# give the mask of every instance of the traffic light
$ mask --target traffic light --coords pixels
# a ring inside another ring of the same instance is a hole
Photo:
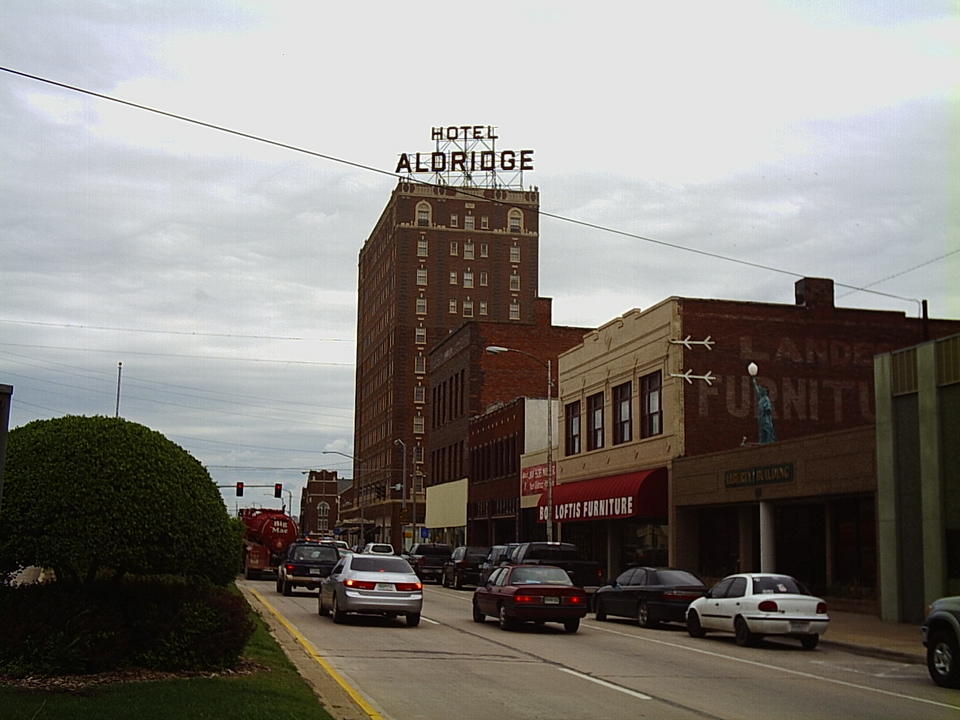
[[[282,494],[282,484],[277,482],[274,486],[274,497],[277,498],[281,498]]]
[[[236,494],[239,498],[239,496],[243,496],[244,492],[244,483],[242,482],[237,482],[236,485]]]

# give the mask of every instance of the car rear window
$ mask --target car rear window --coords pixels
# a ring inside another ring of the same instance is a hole
[[[702,581],[692,574],[688,572],[679,570],[657,570],[656,575],[657,583],[664,585],[680,585],[703,586]]]
[[[570,579],[566,572],[560,568],[546,567],[523,567],[514,569],[510,576],[509,583],[514,585],[537,584],[571,585]]]
[[[413,573],[411,566],[403,559],[398,557],[384,556],[380,557],[374,556],[353,556],[351,566],[352,570],[379,572]]]
[[[426,546],[422,546],[417,549],[417,554],[422,555],[442,556],[446,557],[451,555],[452,550],[450,547]]]
[[[776,594],[780,593],[810,595],[810,594],[804,585],[790,576],[772,576],[770,577],[758,577],[753,580],[755,594]]]
[[[526,556],[529,559],[542,560],[577,560],[578,556],[576,550],[572,547],[561,547],[542,546],[540,547],[531,547]]]
[[[488,548],[482,547],[468,547],[465,552],[465,555],[468,559],[476,561],[483,560],[487,556]]]
[[[302,546],[295,549],[294,559],[300,561],[325,561],[336,562],[339,558],[339,554],[335,547],[327,546]]]

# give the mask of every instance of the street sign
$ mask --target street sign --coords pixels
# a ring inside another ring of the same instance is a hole
[[[425,527],[421,527],[420,529],[420,533],[421,539],[428,539],[429,537],[429,528]]]

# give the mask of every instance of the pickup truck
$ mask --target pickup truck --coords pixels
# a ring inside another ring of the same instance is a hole
[[[604,572],[600,564],[595,561],[583,559],[576,546],[571,543],[549,542],[525,542],[512,549],[505,563],[510,565],[531,564],[551,565],[564,569],[570,577],[573,584],[586,589],[594,589],[603,584]]]
[[[410,564],[421,581],[432,580],[438,583],[442,577],[444,563],[449,559],[452,553],[452,547],[446,544],[438,543],[420,543],[412,546],[409,552],[403,556]]]

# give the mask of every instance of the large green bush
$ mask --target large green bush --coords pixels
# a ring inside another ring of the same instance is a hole
[[[59,582],[73,584],[94,581],[100,574],[121,577],[129,572],[142,575],[167,574],[204,578],[222,586],[235,578],[241,556],[243,527],[228,515],[217,488],[204,467],[191,455],[163,435],[144,426],[118,418],[69,416],[56,419],[36,421],[10,431],[8,438],[4,491],[0,513],[0,576],[24,566],[52,567]]]
[[[18,587],[0,587],[0,673],[12,676],[82,674],[125,668],[146,668],[162,670],[210,670],[234,666],[254,628],[245,600],[237,593],[205,581],[168,577],[158,578],[129,577],[124,580],[109,579],[72,586],[60,582]]]

